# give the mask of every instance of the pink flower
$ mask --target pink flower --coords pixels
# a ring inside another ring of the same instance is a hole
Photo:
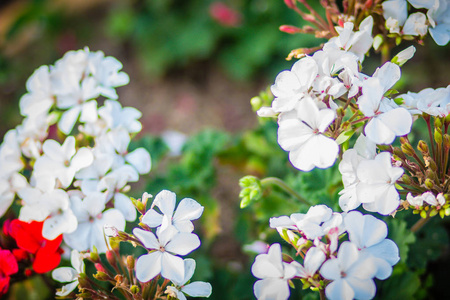
[[[226,27],[236,27],[240,25],[242,20],[242,18],[241,14],[237,11],[229,7],[225,4],[221,2],[215,2],[210,5],[209,11],[211,17],[220,24]]]

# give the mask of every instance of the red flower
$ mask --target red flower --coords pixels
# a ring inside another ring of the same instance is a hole
[[[14,274],[18,272],[18,264],[13,254],[8,250],[0,250],[0,295],[1,295],[5,294],[8,290],[10,281],[10,275]]]
[[[235,27],[240,25],[241,23],[242,18],[241,14],[237,11],[229,7],[225,4],[221,2],[215,2],[211,4],[209,8],[210,16],[220,24],[224,26],[231,27]]]
[[[17,219],[9,223],[9,233],[16,241],[18,247],[34,255],[34,258],[32,266],[36,273],[45,273],[54,269],[60,264],[62,249],[59,247],[62,241],[62,234],[53,240],[47,240],[42,235],[43,222],[32,221],[31,223],[24,222]]]

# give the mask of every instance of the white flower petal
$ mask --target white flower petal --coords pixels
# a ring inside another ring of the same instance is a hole
[[[167,279],[179,282],[183,280],[185,272],[183,259],[177,256],[170,254],[167,252],[163,252],[162,255],[162,267],[161,273],[162,277],[166,278]]]
[[[159,249],[160,245],[159,241],[158,240],[155,235],[151,232],[143,230],[139,228],[135,228],[134,230],[133,228],[133,235],[134,235],[143,243],[146,248],[151,249]]]
[[[197,235],[190,233],[180,232],[172,237],[172,238],[167,244],[165,248],[168,251],[177,254],[181,255],[185,255],[189,253],[199,247],[201,243],[200,240]]]
[[[147,254],[141,256],[137,259],[135,268],[136,272],[136,278],[141,282],[147,282],[151,280],[161,272],[162,264],[162,252],[156,251],[151,253]],[[136,228],[133,232],[135,235]]]
[[[212,287],[210,283],[198,281],[197,282],[193,282],[185,286],[181,289],[181,291],[189,296],[194,297],[208,297],[211,295],[212,291]]]

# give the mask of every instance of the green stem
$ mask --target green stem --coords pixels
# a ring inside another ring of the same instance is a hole
[[[285,182],[278,178],[274,177],[268,177],[261,180],[261,185],[273,184],[279,187],[292,196],[301,202],[310,206],[313,205],[310,203],[294,190],[285,183]]]

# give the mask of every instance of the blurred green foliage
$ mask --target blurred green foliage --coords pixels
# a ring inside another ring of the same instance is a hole
[[[221,65],[231,77],[240,80],[244,79],[248,80],[259,74],[261,70],[276,72],[280,69],[280,63],[285,66],[283,59],[291,49],[299,47],[308,47],[317,45],[318,41],[312,36],[288,36],[278,31],[278,27],[288,21],[299,26],[303,21],[287,8],[282,1],[260,0],[236,0],[219,2],[224,4],[240,18],[235,25],[224,25],[214,19],[211,12],[219,1],[203,0],[181,1],[177,0],[159,1],[126,1],[112,8],[107,19],[106,27],[111,38],[129,42],[137,52],[146,71],[155,76],[160,76],[172,68],[186,67],[193,62],[211,60]]]

